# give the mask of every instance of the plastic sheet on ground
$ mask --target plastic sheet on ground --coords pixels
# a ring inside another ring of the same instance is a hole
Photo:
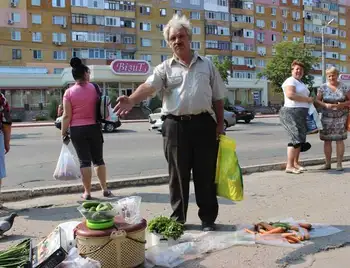
[[[260,244],[293,248],[298,248],[311,243],[313,238],[332,235],[342,231],[342,230],[329,225],[312,223],[313,229],[310,233],[311,240],[309,241],[298,244],[291,244],[279,235],[263,235],[265,236],[251,234],[244,231],[244,228],[248,228],[253,229],[253,225],[237,225],[237,231],[212,232],[197,234],[185,233],[175,246],[164,243],[148,248],[146,252],[146,262],[145,267],[150,268],[157,266],[172,268],[177,266],[188,260],[199,258],[206,253],[222,250],[239,245],[249,245]],[[302,220],[297,221],[292,218],[281,220],[272,220],[275,222],[279,221],[289,223],[294,225],[298,222],[306,222]]]
[[[166,243],[162,243],[146,250],[146,257],[147,263],[146,268],[150,268],[155,266],[168,267],[170,268],[175,267],[186,261],[197,258],[206,253],[222,250],[237,245],[251,245],[255,244],[254,235],[246,233],[242,230],[234,232],[213,232],[203,233],[199,235],[191,234],[186,234],[181,239],[178,244],[170,246]]]

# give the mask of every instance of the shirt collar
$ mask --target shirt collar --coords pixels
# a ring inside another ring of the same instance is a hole
[[[199,55],[197,51],[191,50],[193,54],[192,60],[191,63],[192,64],[197,61],[198,58],[202,60],[203,60],[203,56]],[[171,57],[170,65],[171,65],[175,62],[179,62],[178,58],[174,53],[172,59]]]

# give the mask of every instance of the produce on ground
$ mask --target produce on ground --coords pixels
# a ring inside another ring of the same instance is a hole
[[[107,221],[113,219],[117,214],[113,206],[110,202],[104,202],[91,201],[87,202],[84,202],[78,209],[83,216],[88,220],[96,222]]]
[[[308,223],[299,223],[296,225],[292,225],[287,223],[279,222],[273,222],[269,223],[265,222],[260,222],[254,225],[254,231],[246,228],[245,231],[252,234],[258,234],[262,236],[267,235],[275,234],[280,234],[282,238],[286,240],[292,244],[301,242],[305,240],[309,240],[310,236],[309,232],[312,228],[312,225]]]
[[[11,247],[6,250],[2,251],[0,251],[0,267],[8,268],[12,268],[23,267],[30,261],[31,239],[27,238],[18,244]]]
[[[179,223],[173,219],[163,216],[158,216],[150,221],[148,224],[148,229],[150,233],[155,233],[160,235],[167,239],[171,238],[172,239],[176,240],[180,238],[183,235],[184,231],[184,225],[180,223]]]

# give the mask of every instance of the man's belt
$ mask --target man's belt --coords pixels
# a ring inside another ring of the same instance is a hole
[[[168,118],[177,121],[188,121],[196,119],[200,117],[206,116],[210,114],[208,112],[204,112],[204,113],[197,114],[181,115],[172,115],[174,114],[163,115],[161,116],[161,120],[163,121]]]

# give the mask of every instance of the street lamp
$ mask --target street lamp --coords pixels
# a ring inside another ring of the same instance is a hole
[[[325,71],[326,67],[325,69],[325,49],[324,32],[325,28],[327,28],[334,20],[334,18],[332,19],[325,25],[321,27],[322,39],[321,41],[322,45],[322,83],[324,83],[326,82]]]

